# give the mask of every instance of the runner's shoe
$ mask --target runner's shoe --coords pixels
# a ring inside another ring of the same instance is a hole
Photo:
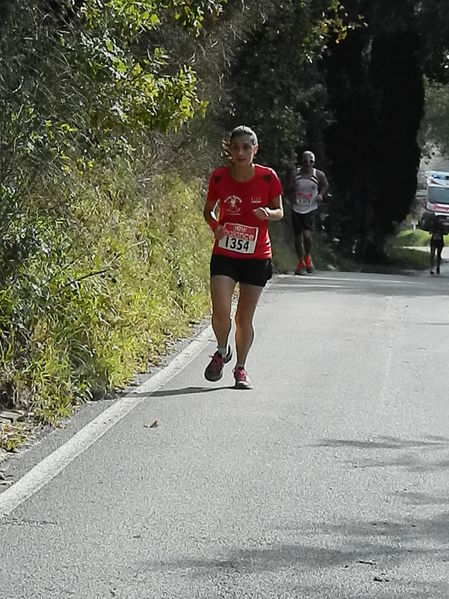
[[[232,356],[232,351],[230,347],[228,347],[227,354],[223,357],[218,350],[214,353],[210,362],[206,368],[204,374],[205,377],[208,381],[215,382],[222,378],[224,365],[231,360]]]
[[[310,255],[309,255],[305,257],[305,262],[306,272],[310,274],[311,274],[314,272],[314,268],[312,260]]]
[[[304,261],[302,260],[300,260],[295,271],[295,275],[304,275],[306,271],[306,267]]]
[[[251,389],[252,385],[249,377],[245,369],[239,366],[234,369],[235,387],[237,389]]]

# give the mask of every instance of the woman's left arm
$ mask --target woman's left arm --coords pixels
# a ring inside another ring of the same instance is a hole
[[[264,208],[267,212],[267,220],[273,221],[277,221],[282,219],[284,214],[282,201],[282,197],[279,193],[279,195],[272,199],[269,203],[268,207]]]

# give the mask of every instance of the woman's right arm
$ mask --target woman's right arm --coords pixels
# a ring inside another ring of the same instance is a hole
[[[204,218],[214,234],[214,238],[217,240],[221,239],[224,235],[224,227],[218,223],[218,220],[216,216],[215,209],[218,201],[207,199],[204,207],[203,214]]]

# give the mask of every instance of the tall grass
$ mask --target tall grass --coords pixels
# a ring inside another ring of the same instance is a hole
[[[54,422],[68,414],[77,402],[98,397],[130,380],[134,373],[158,362],[168,343],[187,333],[190,325],[203,317],[209,306],[208,283],[208,262],[212,239],[202,217],[202,190],[198,180],[184,181],[171,172],[139,184],[133,171],[121,163],[112,169],[81,177],[74,171],[59,190],[55,189],[52,204],[43,215],[41,206],[39,231],[36,235],[36,243],[40,250],[29,255],[0,294],[0,376],[2,397],[12,405],[29,409],[44,422]],[[70,206],[69,217],[58,218],[58,205]],[[38,198],[33,198],[34,205],[41,203]]]

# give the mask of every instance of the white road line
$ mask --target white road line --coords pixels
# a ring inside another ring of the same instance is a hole
[[[44,459],[14,484],[0,495],[0,518],[7,516],[22,503],[33,495],[48,483],[74,460],[150,395],[159,389],[194,359],[214,337],[211,326],[209,326],[190,342],[188,346],[164,368],[123,398],[118,400],[78,432],[68,441]]]

